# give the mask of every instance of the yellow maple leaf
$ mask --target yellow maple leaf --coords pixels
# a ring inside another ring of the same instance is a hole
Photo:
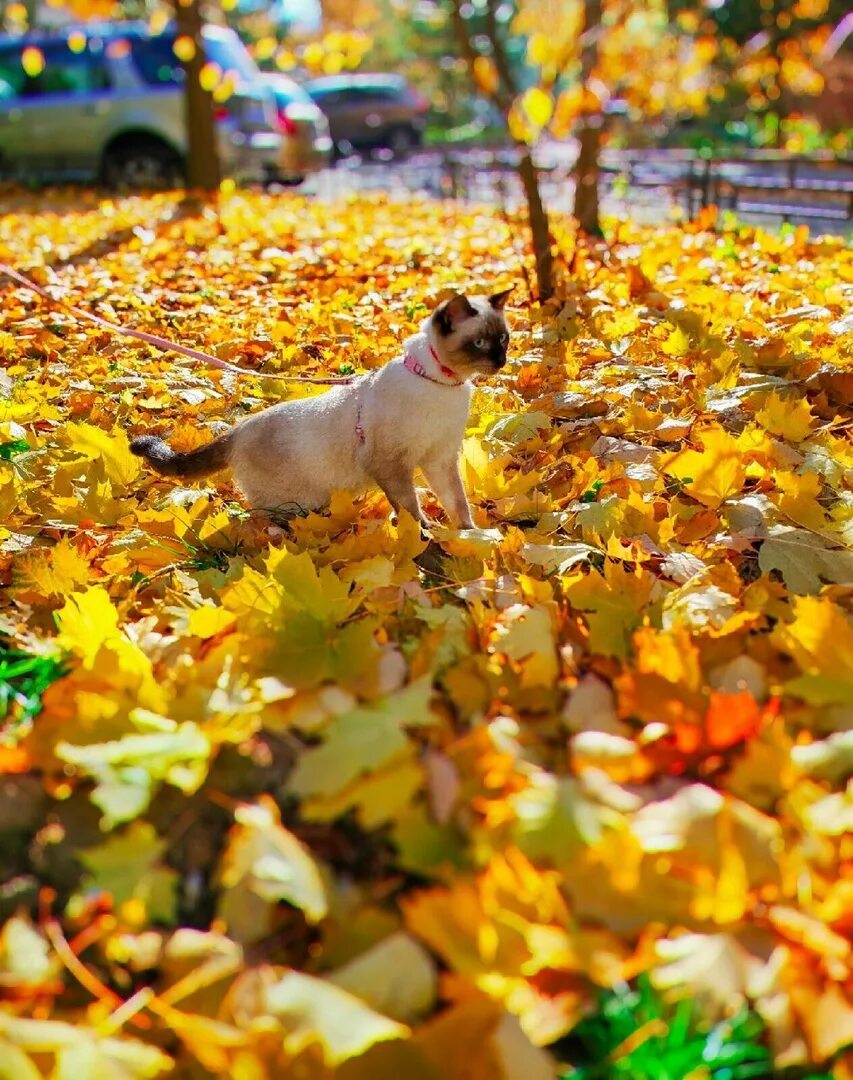
[[[353,780],[334,794],[303,799],[300,806],[301,816],[308,821],[332,821],[353,808],[359,824],[365,829],[374,829],[397,819],[399,815],[415,798],[423,786],[424,776],[422,767],[413,759],[410,751],[405,751],[378,768]]]
[[[679,358],[685,356],[690,347],[690,339],[686,332],[680,327],[676,326],[670,333],[661,346],[663,352],[670,357]]]
[[[429,678],[421,678],[395,695],[390,695],[371,705],[365,705],[344,713],[332,721],[326,730],[324,744],[304,752],[289,779],[290,790],[302,797],[335,796],[364,773],[371,773],[397,758],[408,749],[404,725],[429,726],[434,720],[430,707],[431,690]]]
[[[246,620],[246,629],[260,629],[265,625],[269,625],[270,618],[278,610],[284,590],[279,582],[247,566],[238,580],[230,584],[223,590],[221,598],[223,607],[240,618]]]
[[[684,449],[664,457],[661,462],[661,467],[664,472],[680,480],[689,494],[708,507],[715,509],[742,489],[746,476],[741,453],[737,441],[718,423],[695,432],[702,446],[702,450]]]
[[[821,478],[814,472],[796,473],[779,471],[775,476],[776,486],[779,493],[775,501],[780,511],[792,520],[808,529],[820,531],[826,528],[827,524],[826,514],[817,500],[823,486]]]
[[[262,1016],[278,1019],[283,1028],[283,1044],[286,1051],[295,1056],[313,1044],[320,1044],[327,1063],[334,1065],[360,1055],[377,1042],[404,1038],[409,1035],[409,1028],[376,1012],[358,998],[321,979],[290,969],[275,982],[267,980],[262,989]]]
[[[213,637],[234,624],[237,617],[235,613],[224,608],[211,605],[205,605],[191,610],[187,622],[188,632],[193,635],[205,639]]]
[[[89,563],[67,537],[63,537],[51,550],[40,550],[22,561],[21,568],[30,585],[42,595],[65,595],[87,584],[90,568]]]
[[[160,864],[168,842],[159,838],[153,825],[136,819],[123,833],[113,835],[104,843],[78,852],[78,857],[92,879],[91,884],[109,894],[116,908],[128,903],[136,904],[150,917],[167,920],[173,915],[178,873]]]
[[[317,568],[308,552],[293,553],[284,548],[272,550],[265,563],[271,578],[283,588],[283,603],[287,610],[293,612],[303,612],[319,620],[342,620],[358,606],[358,600],[352,598],[349,585],[341,580],[330,567]]]
[[[411,1022],[430,1010],[435,1001],[437,980],[434,960],[426,950],[409,935],[402,931],[392,934],[327,976],[329,982],[357,996],[381,1013],[401,1022]],[[389,970],[396,972],[399,976],[392,980],[387,979]]]
[[[0,520],[9,521],[17,501],[17,495],[15,481],[15,475],[12,465],[0,459]]]
[[[233,543],[235,531],[238,526],[238,520],[235,515],[223,510],[207,515],[198,527],[197,538],[199,543],[217,547]]]
[[[133,482],[140,474],[142,467],[141,460],[130,453],[128,436],[118,428],[110,434],[93,425],[86,423],[68,423],[65,428],[65,437],[69,448],[89,459],[100,461],[109,480],[118,487],[125,487]]]
[[[123,636],[119,628],[119,616],[106,589],[97,585],[69,597],[55,616],[59,629],[58,644],[81,657],[85,663],[91,663],[102,645],[108,642],[121,640]]]
[[[778,626],[773,635],[773,642],[793,658],[803,674],[787,684],[788,691],[816,704],[836,703],[843,704],[853,701],[853,621],[827,596],[799,596],[794,599],[795,617],[789,624]]]
[[[676,625],[669,630],[656,630],[651,627],[643,627],[637,630],[634,636],[637,671],[643,674],[656,674],[674,684],[684,683],[690,690],[698,690],[702,681],[700,654],[687,628],[681,625]]]
[[[155,1080],[173,1067],[173,1061],[163,1050],[140,1041],[106,1035],[99,1029],[86,1027],[78,1021],[72,1024],[56,1020],[35,1019],[0,1015],[0,1050],[6,1075],[24,1080],[31,1080],[43,1074],[36,1067],[29,1055],[35,1055],[38,1060],[54,1054],[58,1063],[53,1075],[86,1075],[90,1077],[121,1077],[127,1080]]]
[[[806,439],[811,432],[813,425],[813,419],[810,406],[806,397],[774,392],[767,397],[764,407],[756,413],[756,419],[768,431],[775,435],[797,442]]]
[[[267,934],[271,928],[275,903],[284,900],[301,910],[311,923],[319,922],[328,912],[328,900],[319,868],[308,849],[282,824],[278,808],[270,797],[262,795],[255,804],[242,804],[235,810],[235,824],[230,833],[220,870],[220,895],[219,914],[228,927],[230,936],[242,942],[255,940]]]
[[[488,651],[501,654],[520,665],[523,686],[553,686],[559,674],[552,621],[545,607],[530,607],[520,603],[508,608],[502,615],[500,622],[496,624]]]
[[[719,848],[719,866],[715,868],[702,867],[697,877],[697,893],[691,904],[691,912],[696,919],[702,920],[711,919],[720,925],[742,921],[747,908],[748,893],[750,883],[742,852],[732,838],[732,819],[729,807],[725,804],[717,817],[716,823]]]
[[[650,595],[654,582],[652,575],[643,570],[631,571],[620,563],[607,559],[602,574],[593,569],[586,575],[578,575],[566,583],[565,591],[573,607],[584,613],[589,629],[590,650],[604,655],[622,658],[627,657],[632,633],[642,622],[642,610]]]
[[[41,931],[35,927],[26,913],[20,913],[6,921],[0,933],[0,978],[6,987],[25,988],[36,988],[57,974],[58,957],[51,954],[48,941]]]

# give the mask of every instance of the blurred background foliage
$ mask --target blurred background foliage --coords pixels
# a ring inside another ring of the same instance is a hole
[[[515,109],[513,135],[533,138],[545,133],[565,138],[584,111],[606,105],[608,138],[618,144],[725,148],[775,146],[799,153],[825,148],[844,153],[849,147],[853,125],[853,21],[846,0],[604,0],[600,4],[573,0],[275,0],[222,0],[203,6],[207,19],[226,22],[240,32],[262,69],[291,73],[296,79],[354,71],[392,71],[405,75],[430,102],[428,142],[499,141],[507,136],[506,118],[495,108],[492,29],[496,29],[527,107]],[[0,3],[6,33],[73,20],[142,18],[158,25],[171,8],[157,0],[29,0]],[[460,11],[479,61],[473,69],[462,52],[453,19]],[[584,87],[581,54],[584,34],[592,35],[598,61]],[[541,90],[552,100],[545,104],[535,90]]]

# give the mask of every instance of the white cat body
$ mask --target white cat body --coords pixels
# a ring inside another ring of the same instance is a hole
[[[376,485],[378,475],[400,468],[410,473],[420,466],[432,486],[434,476],[455,461],[465,432],[472,389],[470,383],[434,382],[413,372],[403,364],[406,353],[435,379],[442,376],[430,352],[431,342],[428,327],[406,341],[404,354],[376,371],[310,399],[281,403],[242,421],[229,458],[235,481],[251,505],[268,509],[318,509],[328,504],[333,490],[348,489],[359,492]]]
[[[253,415],[204,446],[185,453],[175,452],[158,436],[142,435],[131,441],[132,452],[146,458],[160,474],[189,478],[231,466],[236,484],[252,507],[282,514],[318,509],[327,506],[335,489],[359,491],[380,486],[396,511],[402,509],[423,522],[413,477],[418,468],[456,525],[472,527],[470,509],[460,475],[458,460],[471,400],[470,377],[492,374],[506,364],[508,333],[502,310],[510,290],[489,297],[466,297],[459,293],[439,305],[417,333],[405,342],[403,355],[378,370],[309,399],[286,402]]]

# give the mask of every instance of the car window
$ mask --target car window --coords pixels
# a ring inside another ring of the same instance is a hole
[[[204,49],[208,60],[216,64],[224,71],[234,71],[243,81],[252,82],[259,79],[260,72],[250,54],[236,35],[221,36],[217,34],[204,34]]]
[[[175,36],[171,33],[148,38],[136,38],[131,43],[132,56],[142,78],[149,85],[174,85],[184,82],[183,66],[174,53]],[[252,81],[258,77],[258,71],[248,53],[238,39],[205,34],[203,43],[207,59],[216,64],[224,71],[234,71],[243,81]]]
[[[403,92],[402,88],[385,83],[367,84],[362,84],[339,86],[327,89],[321,86],[316,88],[309,86],[308,91],[317,104],[323,107],[344,104],[355,104],[399,101]]]
[[[332,91],[324,95],[321,100],[323,105],[360,105],[374,99],[373,96],[367,88],[360,86],[345,86]]]
[[[337,104],[344,100],[343,93],[340,89],[329,89],[322,87],[308,87],[309,96],[321,107]]]
[[[399,88],[386,85],[372,85],[360,88],[364,97],[374,101],[396,101],[400,99],[402,92]]]
[[[267,83],[272,90],[279,104],[312,104],[312,99],[304,89],[292,80],[276,78]]]
[[[74,53],[66,44],[56,43],[44,46],[41,50],[44,62],[43,70],[35,76],[26,75],[22,65],[22,47],[11,50],[4,50],[0,55],[0,99],[19,97],[26,99],[56,94],[69,95],[81,95],[107,88],[110,82],[102,54],[88,48],[80,53]]]
[[[20,49],[4,50],[0,53],[0,100],[6,100],[20,96],[27,77],[22,66]]]
[[[183,82],[184,72],[180,61],[176,56],[173,49],[175,38],[172,34],[147,38],[131,38],[131,53],[135,64],[144,82],[149,85],[173,85]]]

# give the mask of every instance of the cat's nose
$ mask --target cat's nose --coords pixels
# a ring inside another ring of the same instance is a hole
[[[499,370],[506,364],[507,360],[506,353],[493,358],[493,365],[495,370]]]

